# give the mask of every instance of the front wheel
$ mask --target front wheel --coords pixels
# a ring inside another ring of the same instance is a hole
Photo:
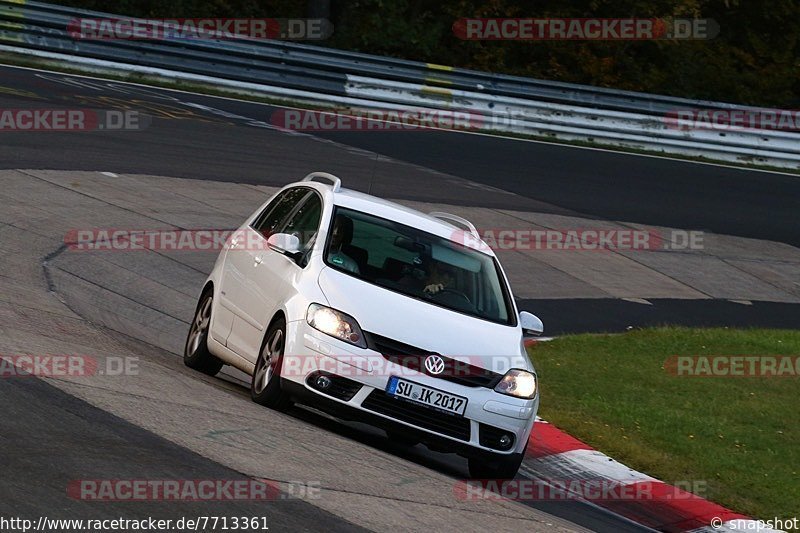
[[[251,397],[254,402],[278,410],[285,409],[292,404],[290,397],[281,389],[280,380],[280,374],[285,346],[285,321],[281,319],[276,321],[269,327],[261,350],[257,359],[251,382]]]
[[[213,291],[209,290],[204,293],[198,304],[185,345],[184,356],[184,362],[186,366],[212,376],[216,375],[225,364],[210,353],[207,346],[213,303]]]
[[[483,457],[470,457],[468,461],[470,476],[474,479],[513,479],[516,475],[521,465],[524,455],[522,452],[509,455],[503,455]]]

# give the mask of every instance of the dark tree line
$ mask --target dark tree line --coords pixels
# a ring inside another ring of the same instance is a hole
[[[474,69],[616,88],[713,100],[791,108],[800,107],[800,3],[796,0],[569,0],[340,0],[331,0],[331,17],[335,25],[335,36],[321,45]],[[644,17],[700,17],[716,19],[721,31],[713,40],[685,41],[614,41],[596,42],[566,41],[467,41],[456,38],[451,27],[455,20],[464,17]],[[321,0],[120,0],[113,2],[98,0],[61,0],[57,3],[133,16],[154,17],[304,17],[312,3],[317,10]]]

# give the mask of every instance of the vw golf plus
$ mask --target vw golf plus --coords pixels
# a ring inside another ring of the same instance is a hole
[[[446,213],[425,214],[375,197],[342,188],[339,178],[325,173],[314,173],[285,187],[252,214],[227,242],[202,290],[185,347],[185,365],[214,376],[226,363],[252,375],[251,394],[253,401],[280,410],[296,400],[347,419],[366,421],[384,429],[392,440],[410,445],[422,442],[432,449],[457,453],[467,458],[471,476],[478,478],[512,478],[520,466],[539,404],[537,376],[523,346],[523,337],[542,334],[542,322],[530,313],[517,311],[509,284],[497,259],[470,222]]]

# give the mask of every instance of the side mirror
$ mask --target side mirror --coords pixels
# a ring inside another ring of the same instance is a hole
[[[527,337],[540,336],[544,330],[543,322],[535,315],[525,311],[521,311],[519,314],[519,318],[523,333],[523,337]]]
[[[271,234],[266,243],[270,249],[283,254],[293,256],[301,251],[301,246],[299,238],[294,235],[282,233]]]

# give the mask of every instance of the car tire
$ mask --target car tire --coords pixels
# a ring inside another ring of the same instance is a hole
[[[280,382],[280,374],[285,346],[286,328],[284,319],[278,319],[271,324],[266,333],[263,344],[257,359],[251,382],[251,397],[254,402],[278,410],[282,410],[292,406],[292,401],[288,394],[282,390]]]
[[[211,376],[216,375],[225,364],[208,351],[208,336],[210,328],[212,307],[213,307],[213,291],[209,289],[203,293],[198,303],[194,317],[192,321],[185,345],[184,354],[184,364],[188,367]]]
[[[525,453],[516,453],[511,455],[499,456],[470,457],[468,461],[470,477],[474,479],[513,479],[516,475],[520,467]]]

